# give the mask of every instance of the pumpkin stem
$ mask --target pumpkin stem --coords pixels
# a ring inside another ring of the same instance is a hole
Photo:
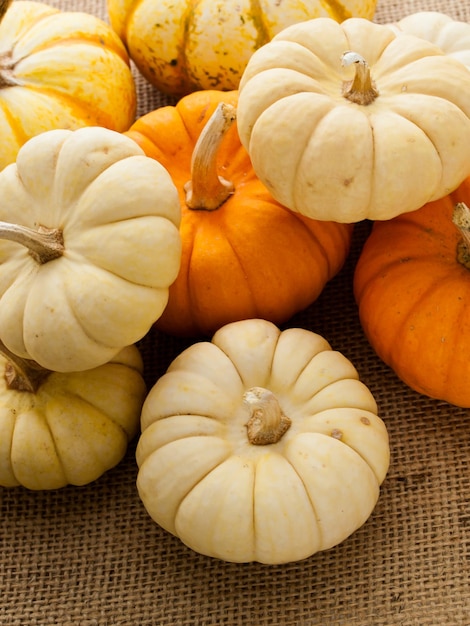
[[[367,63],[363,57],[357,53],[352,51],[345,51],[341,58],[341,63],[344,68],[355,64],[355,75],[353,79],[348,81],[344,81],[342,89],[342,95],[352,102],[362,105],[367,105],[372,103],[379,94],[374,82],[371,77],[370,73],[370,69]]]
[[[457,259],[462,265],[468,269],[470,269],[470,210],[466,204],[462,202],[457,202],[453,210],[452,220],[459,230],[462,237],[457,246]]]
[[[0,221],[0,239],[6,239],[14,242],[19,243],[28,248],[30,255],[40,264],[44,264],[63,255],[64,250],[64,243],[62,231],[54,228],[48,228],[41,226],[36,230],[23,226]]]
[[[0,88],[5,87],[18,85],[19,84],[14,77],[12,71],[13,67],[11,55],[11,51],[0,53]],[[0,0],[0,24],[13,1],[11,0]]]
[[[249,410],[251,415],[246,425],[247,429],[247,434],[249,442],[254,445],[264,445],[276,443],[278,442],[291,425],[291,419],[283,414],[278,401],[274,394],[270,391],[261,387],[253,387],[246,392],[243,397],[244,402]]]
[[[13,70],[15,65],[12,60],[11,56],[11,52],[7,52],[0,54],[0,89],[5,87],[16,86],[20,84],[14,77]]]
[[[186,203],[189,208],[193,209],[216,210],[234,192],[234,184],[217,174],[217,154],[222,140],[236,118],[236,108],[228,103],[220,103],[205,126],[197,141],[192,155],[191,172],[191,179],[184,187],[186,194]]]
[[[7,348],[0,339],[0,353],[4,356],[7,361],[5,366],[4,375],[6,382],[7,388],[11,390],[22,391],[33,393],[37,392],[40,386],[51,372],[38,364],[32,360],[25,359],[14,354]]]
[[[0,22],[1,22],[5,14],[8,10],[11,4],[12,4],[12,0],[0,0]]]

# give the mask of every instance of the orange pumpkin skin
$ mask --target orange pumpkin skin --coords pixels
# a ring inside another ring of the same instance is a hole
[[[238,91],[199,90],[184,97],[175,105],[159,108],[136,121],[126,133],[142,147],[146,154],[158,160],[169,172],[180,194],[182,213],[180,230],[183,248],[180,272],[170,291],[168,305],[156,325],[159,330],[179,336],[211,335],[226,323],[255,317],[281,324],[313,302],[319,295],[327,282],[340,270],[349,252],[352,232],[352,225],[314,221],[295,214],[276,202],[255,175],[248,155],[240,142],[235,123],[229,130],[221,144],[217,159],[219,175],[233,182],[235,190],[217,210],[191,210],[186,205],[184,186],[191,177],[191,162],[194,146],[202,130],[220,102],[237,105]]]
[[[379,357],[412,389],[424,395],[463,407],[470,407],[470,386],[469,377],[470,321],[468,310],[470,303],[470,272],[457,259],[456,249],[461,236],[452,219],[454,205],[458,200],[470,205],[470,177],[451,195],[427,204],[418,210],[383,222],[376,222],[364,246],[355,269],[354,290],[361,323],[369,342]]]

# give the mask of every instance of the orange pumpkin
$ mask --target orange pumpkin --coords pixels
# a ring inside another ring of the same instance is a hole
[[[468,314],[470,303],[470,264],[464,236],[453,220],[469,220],[465,204],[470,206],[470,177],[453,194],[427,204],[418,210],[384,222],[376,222],[364,246],[355,270],[354,288],[361,324],[370,343],[380,358],[410,387],[419,393],[463,407],[470,407],[470,390],[468,360],[470,341],[470,322]],[[464,265],[466,254],[468,267]]]
[[[314,301],[327,283],[341,268],[348,254],[352,231],[351,225],[315,221],[293,213],[275,201],[254,173],[248,154],[241,145],[234,120],[238,95],[237,91],[200,90],[183,97],[176,105],[162,107],[141,117],[126,133],[140,145],[147,155],[156,159],[169,171],[180,195],[182,214],[180,230],[183,248],[180,272],[170,291],[168,305],[155,326],[162,331],[181,336],[211,335],[225,323],[255,317],[281,324]],[[188,180],[192,189],[188,196]]]

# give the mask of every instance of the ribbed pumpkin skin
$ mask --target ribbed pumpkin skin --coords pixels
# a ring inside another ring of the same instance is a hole
[[[166,306],[169,286],[178,274],[181,249],[179,230],[180,208],[177,191],[167,171],[158,163],[145,155],[136,143],[121,133],[100,127],[85,127],[75,130],[57,129],[42,133],[28,141],[19,151],[17,161],[0,172],[0,220],[3,224],[2,236],[9,236],[6,224],[39,232],[42,224],[55,234],[59,254],[54,258],[31,254],[28,245],[2,239],[0,250],[0,339],[11,353],[36,362],[44,368],[58,372],[82,371],[105,364],[121,349],[142,339]]]
[[[91,370],[63,374],[52,371],[34,392],[9,387],[6,374],[8,360],[0,354],[0,478],[0,487],[22,487],[33,490],[59,489],[68,485],[83,485],[91,483],[122,460],[130,440],[138,433],[140,413],[146,394],[146,386],[142,375],[143,363],[138,349],[133,345],[125,348],[109,362]]]
[[[362,326],[371,345],[380,358],[412,389],[430,397],[446,401],[457,406],[470,407],[470,388],[468,372],[470,341],[470,324],[468,313],[470,298],[470,272],[457,261],[456,248],[461,236],[452,221],[453,206],[458,199],[470,203],[470,179],[467,179],[455,193],[440,200],[429,203],[417,211],[401,215],[389,221],[376,222],[364,246],[355,271],[354,290]]]
[[[470,24],[468,23],[453,19],[447,15],[436,11],[424,11],[407,15],[395,24],[390,25],[398,31],[420,37],[438,46],[448,55],[458,60],[470,69]]]
[[[220,101],[236,105],[238,93],[206,90],[192,93],[181,99],[177,105],[159,108],[137,120],[126,134],[134,139],[148,155],[159,161],[169,172],[180,195],[182,214],[180,229],[183,250],[179,276],[170,287],[168,305],[155,326],[168,333],[184,336],[209,335],[226,323],[254,317],[260,317],[279,324],[306,307],[316,299],[326,284],[341,268],[349,251],[353,226],[329,222],[318,222],[295,214],[276,202],[254,173],[247,153],[241,145],[235,124],[231,127],[224,139],[218,154],[219,175],[234,183],[235,191],[218,209],[210,211],[189,209],[186,204],[184,186],[191,176],[191,159],[196,140]]]
[[[161,91],[178,96],[200,89],[215,89],[228,90],[237,89],[240,77],[249,58],[255,50],[268,41],[277,33],[288,25],[316,17],[328,17],[341,21],[349,17],[356,16],[371,19],[375,12],[376,0],[277,0],[107,0],[110,22],[124,42],[131,57],[143,75]]]
[[[365,522],[373,510],[390,463],[389,437],[384,423],[377,414],[377,405],[369,389],[361,382],[354,366],[322,337],[305,329],[291,328],[281,331],[266,321],[253,319],[227,325],[219,330],[210,341],[196,342],[176,357],[148,394],[141,415],[141,434],[136,451],[136,459],[139,469],[136,485],[142,502],[154,521],[194,550],[208,556],[238,563],[255,561],[273,565],[304,559],[341,542]],[[259,445],[253,443],[246,423],[253,418],[259,422],[267,418],[267,405],[261,401],[248,410],[245,400],[253,394],[272,395],[274,400],[269,412],[271,425],[279,419],[279,411],[292,422],[281,437]]]
[[[0,140],[2,147],[0,155],[0,169],[15,161],[18,150],[27,140],[41,132],[58,128],[74,129],[85,126],[99,125],[122,133],[134,122],[136,107],[136,92],[127,52],[117,35],[108,24],[94,16],[83,12],[64,12],[42,3],[17,0],[10,6],[0,24]]]
[[[410,35],[396,35],[389,27],[361,18],[351,18],[339,24],[330,18],[318,18],[286,28],[250,58],[239,85],[238,126],[240,138],[250,155],[254,170],[276,199],[284,205],[309,217],[351,223],[365,219],[386,220],[408,211],[413,211],[455,189],[470,174],[470,108],[467,94],[470,90],[470,73],[464,66],[427,41]],[[344,61],[355,68],[353,82],[345,81]]]

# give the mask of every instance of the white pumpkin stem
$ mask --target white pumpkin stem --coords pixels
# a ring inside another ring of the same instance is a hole
[[[371,77],[369,66],[363,57],[354,51],[346,51],[341,58],[341,63],[344,68],[355,64],[355,75],[353,79],[343,82],[342,95],[352,102],[362,105],[367,105],[372,103],[379,94],[374,82]]]
[[[228,103],[220,103],[205,126],[197,141],[192,155],[191,172],[191,179],[185,186],[187,206],[192,209],[205,210],[216,210],[234,192],[234,184],[217,174],[217,156],[220,145],[225,135],[236,119],[236,108]]]
[[[248,440],[252,445],[266,445],[278,442],[291,425],[291,419],[284,414],[275,395],[267,389],[260,387],[253,387],[246,392],[243,397],[244,402],[250,412],[250,418],[246,424]]]
[[[32,360],[25,359],[14,354],[7,348],[0,339],[0,352],[7,360],[4,371],[4,376],[6,383],[8,389],[33,393],[37,392],[40,386],[51,372],[38,364]]]
[[[6,239],[20,244],[28,248],[30,254],[39,264],[43,264],[61,256],[64,251],[64,243],[62,231],[41,226],[36,230],[23,226],[0,221],[0,239]]]
[[[470,209],[464,202],[459,202],[455,205],[452,217],[452,221],[457,227],[463,239],[458,243],[457,250],[457,260],[468,269],[470,269]]]

